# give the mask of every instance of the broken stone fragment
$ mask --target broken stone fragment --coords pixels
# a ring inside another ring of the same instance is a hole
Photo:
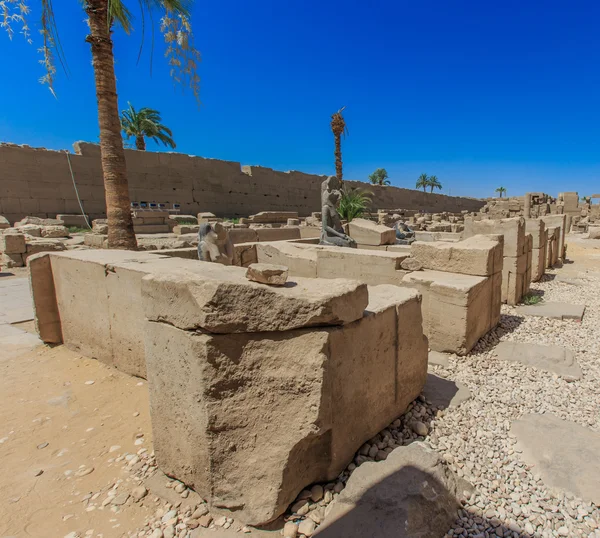
[[[423,269],[422,263],[417,260],[417,259],[410,257],[408,257],[401,262],[401,268],[405,270],[412,271],[419,271]]]
[[[288,275],[288,267],[281,265],[277,265],[261,263],[254,263],[249,266],[246,273],[246,277],[248,280],[260,283],[277,286],[282,286],[286,283]]]

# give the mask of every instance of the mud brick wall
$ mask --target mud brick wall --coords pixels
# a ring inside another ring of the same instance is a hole
[[[171,209],[173,203],[181,204],[181,213],[194,215],[201,211],[210,211],[221,217],[247,216],[263,211],[297,211],[301,217],[320,210],[320,185],[325,177],[295,171],[283,172],[258,166],[242,166],[238,163],[174,153],[125,150],[126,156],[131,200],[164,203]],[[58,214],[75,214],[80,212],[71,177],[66,152],[0,143],[0,213],[12,223],[26,216],[54,217]],[[478,211],[485,203],[478,199],[455,197],[393,187],[372,186],[361,182],[347,181],[349,185],[369,189],[373,194],[372,209],[402,208],[433,212]],[[105,217],[105,203],[99,145],[80,142],[74,144],[75,153],[69,155],[79,193],[85,210],[93,219]]]

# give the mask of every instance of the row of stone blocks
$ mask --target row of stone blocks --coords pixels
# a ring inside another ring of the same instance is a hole
[[[155,454],[161,470],[193,487],[215,509],[236,510],[236,518],[250,524],[267,523],[281,514],[303,488],[312,483],[335,479],[361,445],[404,412],[409,403],[420,394],[427,376],[427,341],[422,329],[421,296],[417,291],[388,285],[368,287],[363,283],[342,279],[332,280],[293,278],[283,287],[270,287],[245,280],[245,269],[147,253],[112,251],[75,251],[33,257],[29,263],[38,332],[44,342],[62,343],[87,356],[96,358],[127,373],[148,378]]]

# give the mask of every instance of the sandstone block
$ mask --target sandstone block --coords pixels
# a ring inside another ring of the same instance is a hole
[[[0,230],[3,229],[10,228],[10,222],[4,216],[0,215]]]
[[[198,212],[197,219],[200,224],[200,220],[204,219],[208,220],[211,219],[215,219],[217,218],[216,215],[210,212],[200,212],[199,214]]]
[[[170,233],[170,228],[168,224],[143,224],[141,225],[134,225],[134,233],[139,234],[146,234],[165,233]]]
[[[588,231],[589,233],[588,238],[591,239],[600,239],[600,226],[589,226]]]
[[[56,219],[63,222],[65,226],[74,226],[87,229],[88,225],[86,219],[83,215],[77,214],[58,214]]]
[[[539,218],[535,219],[525,219],[526,229],[526,234],[531,234],[533,239],[532,248],[537,249],[542,248],[545,244],[545,231],[546,227],[544,221]]]
[[[231,333],[269,331],[287,331],[295,328],[348,323],[360,318],[368,302],[368,292],[365,284],[343,279],[328,280],[295,278],[295,286],[268,287],[246,280],[244,269],[233,266],[227,267],[205,262],[199,264],[194,273],[189,270],[174,271],[171,275],[151,274],[142,280],[142,295],[147,319],[155,321],[165,321],[183,329],[204,329],[214,333]]]
[[[372,297],[364,315],[354,322],[343,326],[263,333],[213,334],[202,331],[184,331],[166,323],[146,322],[146,346],[155,453],[160,467],[170,476],[174,476],[193,487],[214,508],[236,509],[236,519],[256,525],[273,520],[282,513],[302,489],[312,483],[333,479],[348,463],[361,445],[402,413],[424,386],[427,366],[427,344],[420,327],[420,301],[417,292],[392,286],[372,290]]]
[[[456,243],[436,242],[416,242],[411,245],[411,257],[420,262],[424,269],[480,276],[489,276],[501,271],[503,248],[500,242],[485,236],[477,235]]]
[[[27,251],[23,256],[24,262],[32,255],[44,252],[58,252],[63,251],[67,249],[66,245],[61,241],[57,239],[41,239],[37,240],[33,240],[26,245]]]
[[[168,219],[170,215],[168,211],[151,210],[143,209],[137,209],[132,211],[133,218],[154,219]]]
[[[32,255],[28,260],[30,284],[33,299],[34,313],[36,329],[41,340],[46,343],[58,344],[63,342],[60,316],[56,299],[56,292],[53,277],[50,256],[46,253]]]
[[[0,253],[0,267],[5,268],[3,269],[18,267],[23,267],[24,265],[22,254],[14,253]]]
[[[64,226],[43,226],[41,229],[41,236],[44,238],[65,238],[70,236],[68,229]]]
[[[5,230],[5,233],[20,233],[28,235],[32,237],[42,237],[42,226],[30,224],[25,225],[14,228]]]
[[[26,252],[26,247],[25,236],[22,234],[4,234],[0,236],[0,252],[11,254],[21,254]]]
[[[298,213],[290,211],[263,211],[249,217],[249,221],[255,223],[279,223],[283,224],[287,223],[287,219],[298,219]]]
[[[471,217],[465,217],[463,236],[465,239],[479,234],[489,235],[490,234],[500,234],[504,236],[504,251],[502,255],[516,257],[522,255],[525,250],[525,219],[521,217],[502,219],[476,220]]]
[[[563,258],[564,254],[565,237],[567,226],[567,216],[563,214],[559,215],[546,215],[540,218],[544,221],[547,228],[553,227],[558,228],[557,235],[557,246],[556,251],[554,254],[555,262]]]
[[[546,265],[545,263],[546,253],[546,247],[544,244],[544,248],[532,249],[532,255],[531,278],[532,282],[536,282],[540,280],[544,274]]]
[[[239,266],[243,267],[247,267],[253,263],[258,263],[258,259],[257,252],[256,243],[241,243],[237,244],[234,244],[234,257],[233,264]],[[196,255],[197,258],[197,252]]]
[[[176,214],[178,215],[173,214],[169,214],[169,219],[179,224],[198,224],[198,220],[197,216],[191,215],[186,215]]]
[[[300,224],[300,220],[296,218],[288,218],[287,221],[287,226],[299,226]]]
[[[14,227],[19,227],[27,225],[46,226],[62,226],[65,224],[62,220],[47,218],[43,218],[28,216],[17,222],[15,222]]]
[[[287,266],[291,275],[295,277],[317,278],[317,249],[309,248],[299,244],[286,242],[266,243],[256,243],[257,261],[261,263],[268,263]]]
[[[108,246],[107,234],[93,233],[84,234],[84,245],[95,248],[106,249]],[[106,228],[109,227],[105,224]]]
[[[229,237],[234,245],[241,243],[245,243],[258,242],[258,235],[255,229],[245,228],[236,228],[229,230]]]
[[[196,233],[196,235],[199,231],[199,225],[185,225],[181,224],[173,227],[172,231],[177,235],[187,234],[192,233]]]
[[[401,268],[408,271],[419,271],[423,269],[422,263],[417,260],[417,259],[410,257],[405,259],[401,262]]]
[[[249,266],[246,273],[246,278],[251,281],[269,285],[282,286],[287,282],[289,269],[285,266],[269,264],[255,263]]]
[[[299,239],[301,238],[300,230],[298,226],[294,228],[258,228],[254,230],[257,234],[258,238],[258,241],[279,241]]]
[[[381,245],[394,244],[396,240],[395,230],[366,219],[356,218],[351,221],[348,226],[349,235],[358,243],[369,245]]]

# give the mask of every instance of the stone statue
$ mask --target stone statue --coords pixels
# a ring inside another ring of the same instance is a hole
[[[233,259],[233,246],[228,233],[221,223],[217,222],[215,223],[204,223],[200,225],[198,235],[199,242],[198,245],[198,259],[202,261],[214,262],[226,265],[232,265]]]
[[[340,216],[336,208],[339,202],[341,195],[339,181],[336,176],[329,176],[322,184],[321,190],[322,194],[322,213],[321,217],[322,221],[322,227],[320,241],[320,245],[347,247],[356,248],[356,242],[343,232]]]
[[[402,221],[398,221],[395,226],[396,244],[411,245],[415,240],[414,231]]]

